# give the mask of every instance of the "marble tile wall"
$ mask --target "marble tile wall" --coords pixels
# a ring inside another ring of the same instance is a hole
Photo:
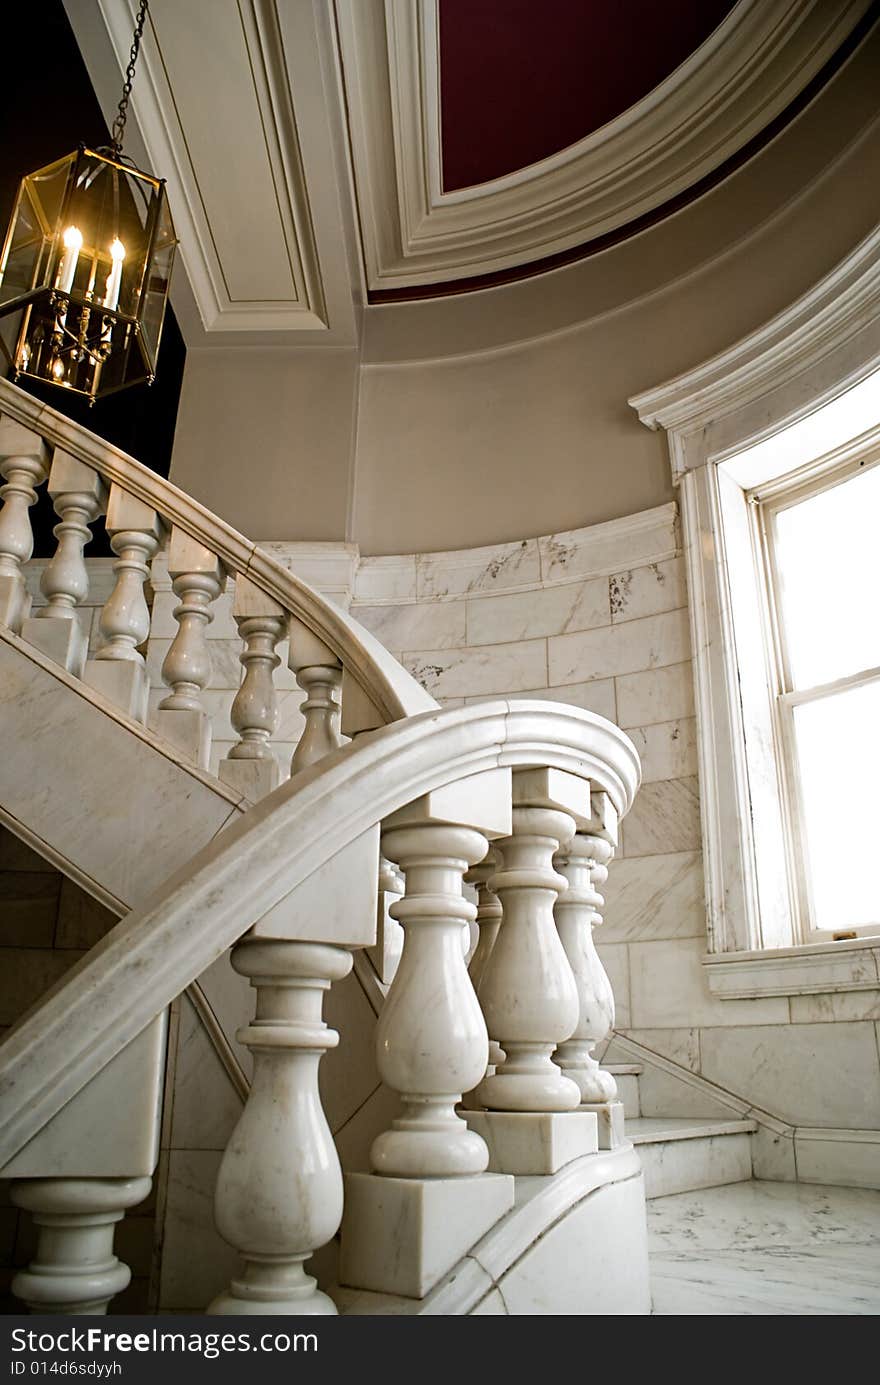
[[[116,917],[5,828],[0,825],[0,1035],[5,1031],[96,942],[113,926]],[[119,1255],[132,1267],[132,1284],[112,1305],[112,1312],[145,1312],[148,1305],[155,1218],[151,1199],[128,1213],[116,1244]],[[10,1204],[7,1184],[0,1179],[0,1312],[20,1311],[8,1288],[15,1271],[30,1261],[36,1245],[30,1217]]]

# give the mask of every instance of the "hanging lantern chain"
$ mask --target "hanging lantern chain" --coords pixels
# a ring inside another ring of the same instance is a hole
[[[113,124],[111,135],[111,147],[117,155],[121,152],[130,96],[148,8],[148,0],[141,0],[137,16],[122,95]]]

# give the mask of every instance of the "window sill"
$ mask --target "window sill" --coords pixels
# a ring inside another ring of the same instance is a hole
[[[825,942],[759,952],[736,952],[708,955],[703,961],[711,993],[721,999],[734,999],[880,989],[880,937],[864,937],[840,942]]]

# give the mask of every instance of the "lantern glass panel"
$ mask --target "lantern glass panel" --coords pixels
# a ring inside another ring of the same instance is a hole
[[[155,369],[175,252],[177,243],[163,184],[158,193],[152,253],[147,268],[144,286],[141,325],[141,337],[144,350],[153,373]]]
[[[0,343],[13,370],[95,398],[153,376],[175,242],[163,182],[118,160],[112,153],[83,149],[23,179],[0,267]]]

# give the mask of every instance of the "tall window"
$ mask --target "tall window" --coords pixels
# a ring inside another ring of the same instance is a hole
[[[799,921],[802,942],[880,931],[880,463],[857,457],[817,476],[807,468],[751,490],[759,550],[766,575],[769,662],[793,919]]]

